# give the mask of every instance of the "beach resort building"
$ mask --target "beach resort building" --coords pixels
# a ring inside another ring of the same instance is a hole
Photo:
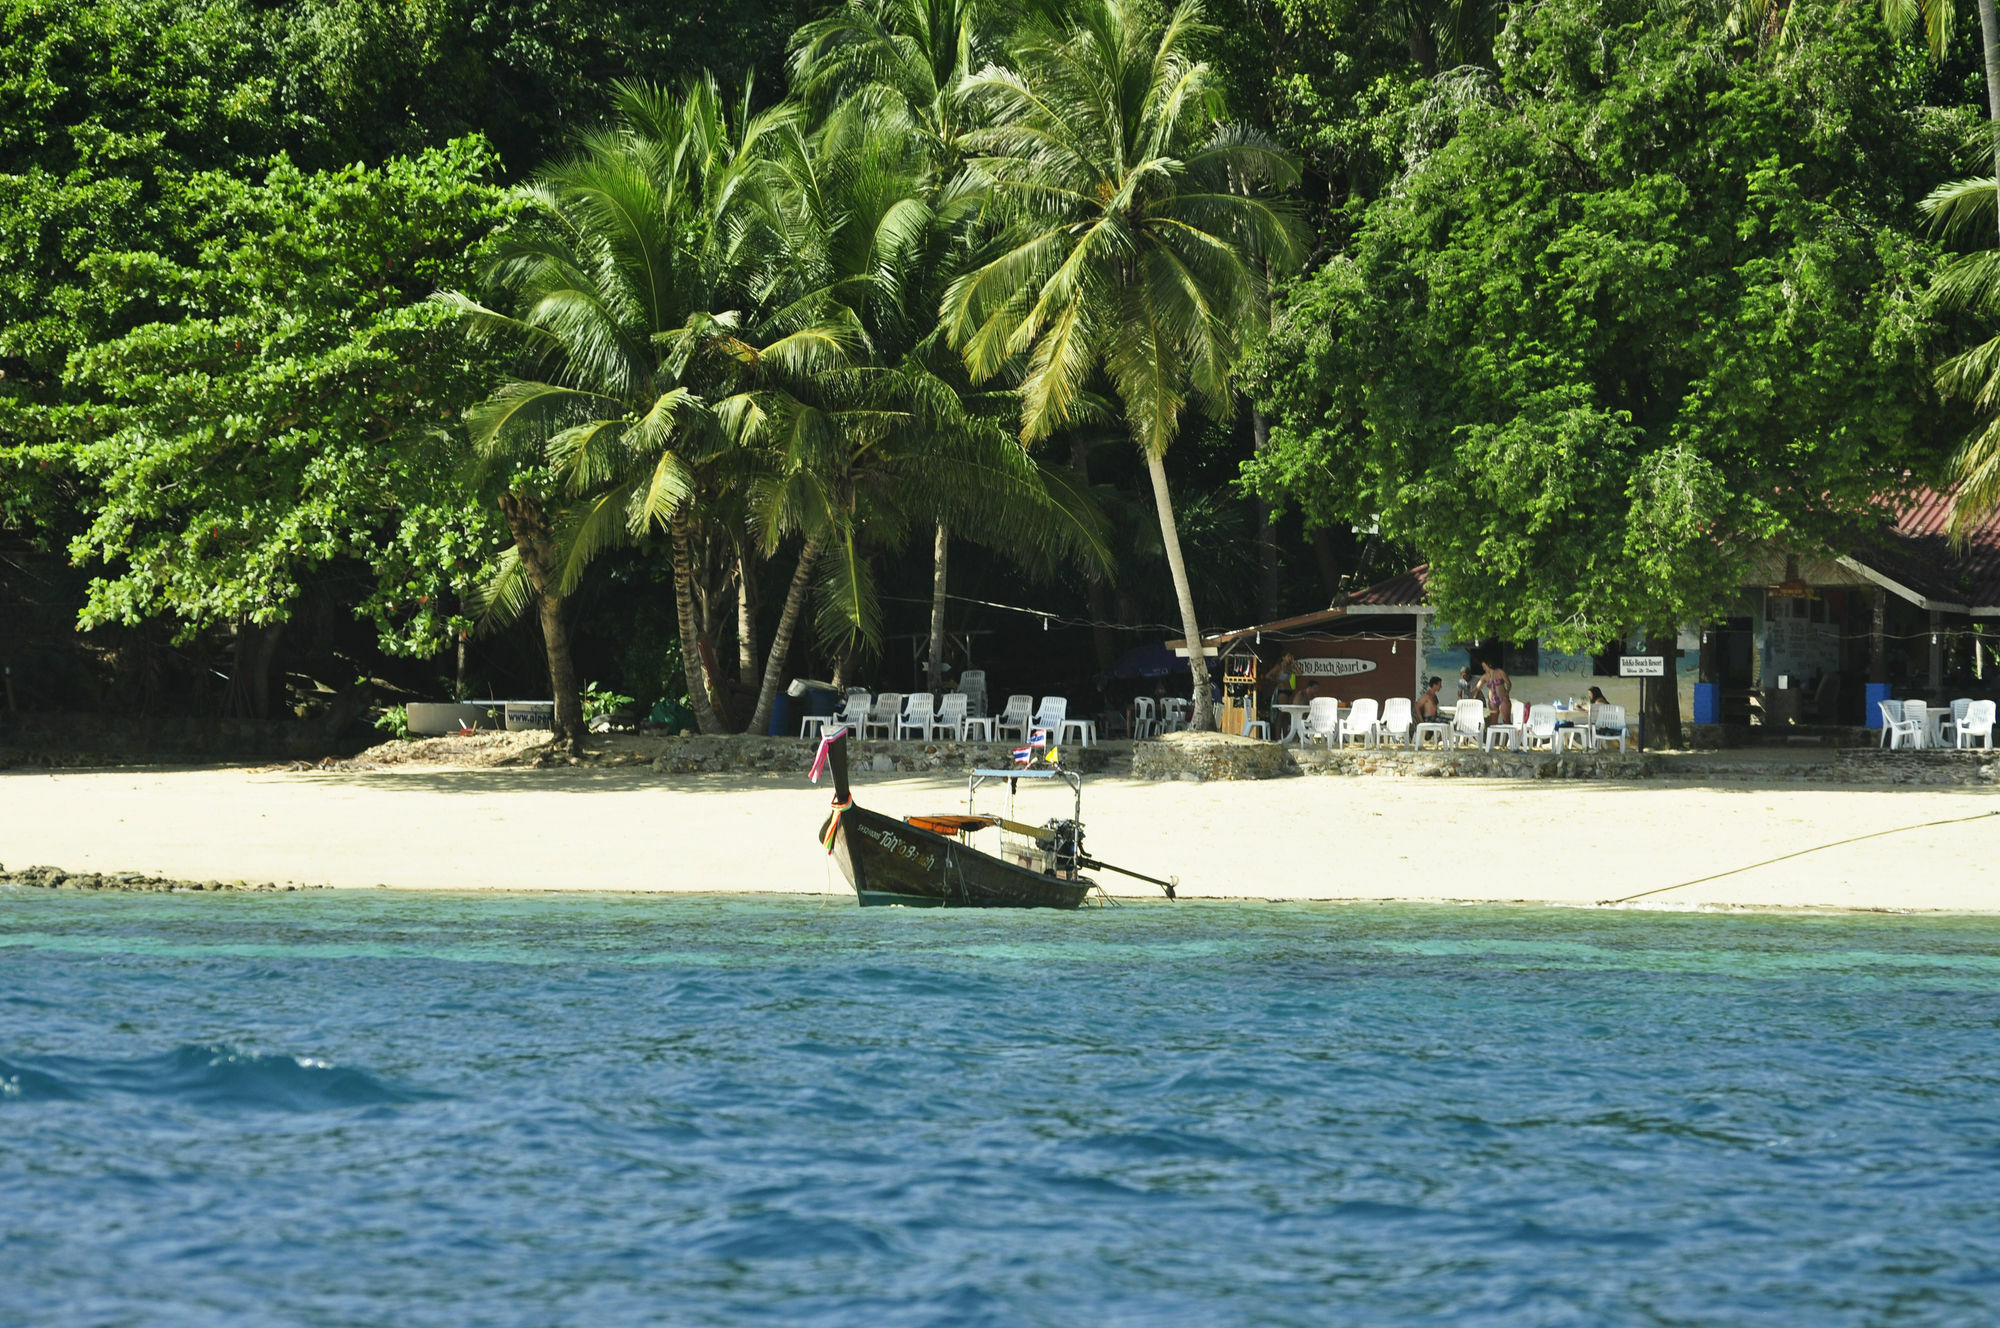
[[[1736,727],[1880,727],[1878,700],[2000,694],[2000,514],[1986,520],[1957,548],[1947,536],[1950,495],[1924,490],[1891,506],[1894,518],[1841,550],[1764,549],[1729,608],[1709,621],[1681,627],[1671,668],[1683,716],[1697,724]],[[1460,668],[1488,659],[1508,670],[1514,698],[1533,704],[1580,696],[1593,685],[1636,714],[1642,683],[1621,670],[1621,656],[1643,654],[1640,641],[1612,642],[1589,653],[1553,651],[1536,641],[1470,640],[1455,631],[1427,598],[1428,567],[1420,566],[1341,598],[1325,610],[1209,635],[1205,652],[1241,672],[1253,656],[1266,669],[1289,653],[1303,691],[1343,701],[1416,694],[1430,675],[1443,677],[1447,703]],[[1169,646],[1185,656],[1184,640]]]

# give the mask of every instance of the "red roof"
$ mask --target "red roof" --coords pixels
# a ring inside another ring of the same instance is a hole
[[[1425,599],[1428,576],[1428,563],[1346,596],[1346,606],[1394,607],[1414,610],[1427,604]]]
[[[1988,516],[1970,531],[1963,547],[1954,547],[1948,535],[1954,495],[1925,487],[1888,501],[1897,515],[1895,524],[1884,529],[1877,538],[1850,552],[1854,561],[1943,608],[1979,609],[2000,606],[2000,510]]]

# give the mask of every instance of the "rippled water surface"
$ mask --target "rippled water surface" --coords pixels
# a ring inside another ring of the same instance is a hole
[[[0,1324],[724,1324],[1969,1324],[2000,1318],[2000,923],[1984,920],[1627,914],[1509,908],[1163,904],[1064,915],[911,911],[747,898],[60,895],[0,887]]]

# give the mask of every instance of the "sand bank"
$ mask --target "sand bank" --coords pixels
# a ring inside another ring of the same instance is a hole
[[[186,879],[241,879],[307,885],[451,889],[820,892],[845,888],[813,841],[827,795],[790,776],[663,776],[647,770],[428,770],[349,774],[202,769],[0,774],[0,862],[13,869],[44,862],[75,871],[133,870]],[[1672,885],[1826,842],[1899,826],[2000,811],[2000,792],[1784,785],[1607,785],[1505,781],[1314,778],[1253,783],[1157,784],[1100,776],[1086,790],[1090,851],[1147,872],[1179,875],[1185,896],[1309,899],[1514,900],[1587,904]],[[1865,841],[1648,898],[1645,907],[1712,905],[2000,911],[2000,817]],[[858,790],[867,804],[896,813],[950,809],[964,795],[962,782],[932,777],[864,780]],[[1150,887],[1105,877],[1114,894],[1157,895]]]

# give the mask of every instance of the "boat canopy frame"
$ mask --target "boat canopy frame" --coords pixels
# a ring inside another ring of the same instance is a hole
[[[1074,796],[1073,820],[1081,824],[1081,775],[1060,767],[1024,767],[1009,769],[973,769],[968,777],[967,814],[976,814],[976,793],[982,786],[995,781],[1006,781],[1008,790],[1006,818],[1013,820],[1014,800],[1021,779],[1039,782],[1060,780],[1069,786]]]

